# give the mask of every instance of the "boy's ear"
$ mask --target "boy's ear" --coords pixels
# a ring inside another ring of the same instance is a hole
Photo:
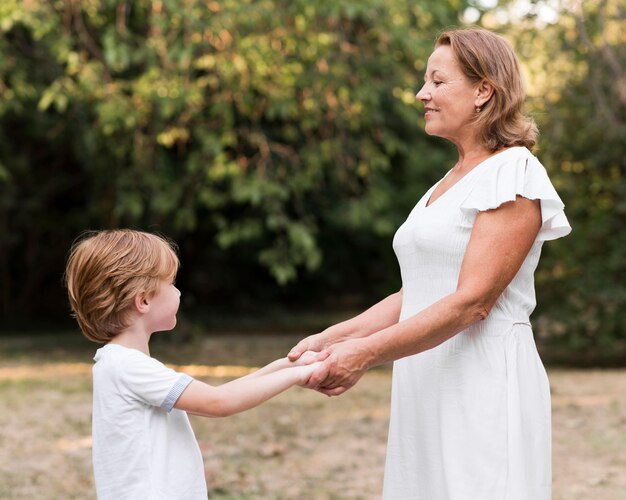
[[[134,303],[135,308],[138,312],[142,314],[148,312],[150,308],[150,302],[148,299],[146,294],[143,292],[135,296]]]

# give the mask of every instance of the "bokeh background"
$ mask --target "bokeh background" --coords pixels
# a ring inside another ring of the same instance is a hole
[[[400,286],[391,237],[422,193],[451,166],[455,154],[448,143],[424,134],[421,108],[414,98],[436,36],[444,27],[477,24],[502,33],[513,43],[523,64],[529,97],[528,108],[542,131],[538,153],[563,199],[574,230],[570,237],[547,245],[537,276],[539,306],[534,317],[539,337],[584,355],[624,353],[626,313],[626,8],[621,1],[369,0],[321,1],[233,0],[218,1],[5,0],[0,7],[0,316],[3,328],[68,319],[68,311],[61,281],[65,257],[73,240],[86,229],[129,227],[164,233],[179,243],[183,266],[179,278],[186,314],[225,319],[317,309],[343,309],[367,305]]]
[[[215,338],[224,340],[219,351],[235,355],[242,344],[255,345],[266,356],[213,357],[213,364],[257,365],[285,352],[291,342],[371,304],[400,287],[399,270],[390,244],[394,233],[426,189],[452,166],[456,154],[450,143],[425,135],[421,105],[414,99],[437,34],[450,26],[479,25],[502,33],[514,46],[522,64],[528,92],[527,110],[537,121],[542,135],[537,153],[563,200],[574,232],[566,238],[546,244],[537,274],[538,306],[532,319],[539,348],[549,367],[623,368],[626,363],[626,4],[619,0],[1,0],[0,15],[0,383],[17,412],[6,428],[17,426],[34,402],[19,399],[24,393],[52,399],[45,413],[61,404],[47,384],[55,377],[79,376],[79,387],[61,385],[68,394],[81,394],[81,410],[88,413],[89,391],[88,365],[58,365],[88,361],[94,347],[82,339],[70,316],[61,277],[71,242],[85,230],[127,227],[162,233],[178,242],[182,266],[177,282],[183,293],[178,331],[159,352],[171,363],[200,362]],[[608,398],[604,427],[616,432],[606,443],[626,444],[624,400]],[[26,489],[17,471],[0,472],[0,495],[19,497]],[[88,421],[72,439],[63,434],[62,452],[88,448]],[[68,476],[78,462],[85,470],[79,491],[91,491],[88,458],[66,463]],[[239,498],[236,466],[232,482],[212,492]],[[561,421],[579,433],[579,417],[566,414]],[[57,488],[48,498],[70,498],[70,485]],[[619,369],[610,383],[617,388],[624,376]],[[562,377],[565,388],[583,374]],[[278,344],[268,334],[286,336]],[[30,493],[44,499],[43,488]]]

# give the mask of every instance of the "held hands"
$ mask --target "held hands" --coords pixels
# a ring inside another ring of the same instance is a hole
[[[322,362],[318,361],[313,361],[308,364],[299,364],[295,366],[299,370],[300,381],[296,384],[302,387],[307,387],[310,378],[315,371],[317,369],[322,366]],[[314,354],[319,354],[318,352]]]
[[[301,354],[298,358],[292,361],[296,366],[308,365],[314,363],[318,361],[322,361],[330,354],[326,351],[318,352],[311,350],[307,350]]]
[[[314,371],[322,365],[321,361],[322,361],[327,357],[328,353],[324,352],[305,351],[294,362],[285,357],[285,362],[290,366],[298,368],[298,372],[301,377],[297,385],[304,387],[306,387],[310,378]]]
[[[311,352],[320,353],[324,350],[326,346],[326,342],[322,338],[321,334],[316,334],[310,336],[303,339],[295,346],[290,351],[287,356],[290,361],[296,361],[307,351]]]
[[[362,339],[351,339],[331,345],[321,352],[306,351],[298,356],[300,360],[303,356],[315,363],[316,368],[304,386],[318,391],[329,396],[338,396],[356,384],[365,372],[371,366],[372,354],[365,348]]]

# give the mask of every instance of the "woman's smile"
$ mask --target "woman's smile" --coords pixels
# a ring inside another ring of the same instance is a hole
[[[433,115],[439,111],[438,109],[429,107],[425,107],[425,114],[424,112],[425,119],[431,118]]]

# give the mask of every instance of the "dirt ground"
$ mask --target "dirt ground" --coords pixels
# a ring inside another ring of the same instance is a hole
[[[386,367],[370,371],[357,386],[340,397],[331,399],[297,387],[254,410],[225,419],[191,418],[204,457],[206,476],[211,499],[380,499],[384,462],[389,407],[390,369]],[[0,415],[0,499],[95,499],[90,459],[91,359],[94,347],[85,343],[71,349],[63,341],[0,338],[0,398],[4,407]],[[593,370],[549,369],[553,407],[553,500],[626,500],[626,370]],[[216,385],[284,354],[299,336],[216,335],[189,345],[164,342],[155,344],[152,355]]]

